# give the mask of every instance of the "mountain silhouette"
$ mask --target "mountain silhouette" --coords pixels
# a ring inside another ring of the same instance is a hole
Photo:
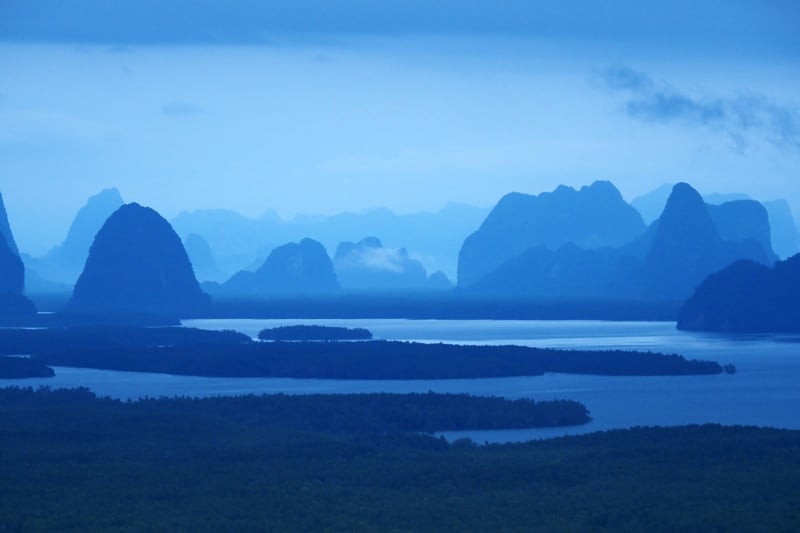
[[[686,330],[743,333],[800,332],[800,253],[784,261],[777,262],[772,269],[758,263],[747,260],[739,261],[707,277],[696,289],[680,310],[677,325],[678,329]]]
[[[72,312],[91,313],[119,313],[142,312],[177,315],[193,315],[209,303],[209,297],[201,291],[182,243],[168,222],[152,209],[133,203],[122,205],[110,216],[95,237],[84,269],[77,282],[67,309]]]
[[[470,289],[486,293],[521,294],[551,300],[580,300],[629,298],[635,296],[635,282],[642,264],[619,248],[604,248],[593,250],[584,250],[571,242],[554,251],[542,245],[532,247],[504,264],[475,284]]]
[[[5,242],[5,244],[12,253],[19,256],[19,251],[11,230],[2,194],[0,192],[0,237],[2,237]]]
[[[331,260],[322,244],[311,239],[304,239],[297,243],[288,243],[274,249],[260,268],[253,272],[241,271],[229,279],[218,291],[222,294],[236,295],[271,294],[281,293],[290,294],[324,293],[338,290],[339,284]]]
[[[428,276],[426,284],[426,288],[430,290],[449,290],[453,289],[453,284],[446,275],[446,274],[441,271],[436,271]]]
[[[778,257],[785,258],[793,255],[800,251],[800,235],[788,203],[783,199],[760,202],[767,211],[771,236],[770,247]],[[657,219],[662,211],[671,192],[673,185],[665,184],[652,191],[636,198],[630,203],[641,213],[643,218],[648,224]],[[713,193],[703,195],[704,202],[711,205],[718,205],[743,200],[753,200],[749,196],[743,193]],[[718,231],[723,235],[727,234],[725,228],[718,227]]]
[[[25,269],[16,247],[1,195],[0,196],[0,317],[32,315],[36,312],[34,305],[23,295],[25,284]]]
[[[77,213],[71,224],[64,241],[55,247],[43,257],[26,259],[29,269],[35,272],[36,277],[40,279],[38,286],[45,288],[49,285],[64,285],[72,287],[83,269],[89,254],[89,250],[97,233],[109,217],[125,203],[116,187],[103,190],[89,198],[86,203]]]
[[[363,291],[423,290],[428,287],[426,270],[420,262],[411,258],[404,247],[397,250],[386,248],[377,237],[367,237],[357,243],[349,242],[340,242],[334,257],[334,266],[342,288],[346,290]]]
[[[183,240],[183,244],[191,263],[196,276],[199,280],[208,281],[219,281],[222,277],[222,275],[217,267],[215,259],[211,250],[206,240],[201,236],[192,232]]]
[[[765,251],[760,242],[769,244],[769,229],[764,210],[759,204],[750,201],[717,207],[706,205],[698,193],[686,183],[675,185],[661,216],[639,236],[622,246],[587,249],[570,242],[554,250],[544,245],[533,246],[503,264],[467,289],[479,292],[520,295],[552,300],[602,300],[623,299],[657,301],[683,301],[706,276],[739,259],[751,259],[769,265],[775,257],[769,249]],[[731,240],[726,240],[718,233],[710,212],[713,208]]]
[[[768,214],[771,229],[772,243],[772,247],[776,254],[781,258],[788,258],[800,252],[800,234],[791,210],[789,204],[783,199],[762,202]]]
[[[320,242],[329,250],[335,250],[341,241],[358,241],[365,233],[365,228],[381,237],[384,247],[395,249],[405,246],[423,261],[427,270],[440,270],[454,278],[459,249],[466,236],[475,229],[486,216],[489,209],[459,204],[448,204],[438,211],[398,214],[384,208],[369,209],[359,212],[348,212],[327,216],[296,215],[292,220],[282,220],[271,210],[259,218],[249,218],[233,211],[221,210],[200,210],[182,213],[172,220],[176,231],[184,238],[191,233],[199,234],[207,240],[223,276],[228,276],[242,269],[254,271],[262,264],[271,250],[281,243],[297,242],[304,238],[311,238]]]
[[[21,294],[24,289],[24,267],[21,259],[9,246],[6,241],[4,236],[0,235],[0,294],[10,293]]]
[[[674,183],[665,183],[652,190],[633,199],[630,203],[641,215],[645,223],[649,225],[659,218],[674,187]]]
[[[625,244],[646,230],[640,214],[625,201],[611,182],[597,181],[578,190],[562,185],[552,192],[533,195],[510,193],[501,199],[477,231],[473,233],[464,241],[459,255],[458,272],[458,286],[469,287],[504,263],[532,247],[540,245],[554,251],[571,242],[583,249],[594,249]]]
[[[754,200],[743,199],[724,202],[718,205],[706,204],[709,213],[716,229],[723,240],[734,242],[743,242],[751,239],[758,243],[767,256],[770,263],[774,262],[777,258],[772,248],[772,243],[770,223],[767,211],[762,204]]]
[[[751,237],[739,242],[725,241],[718,232],[708,208],[699,193],[686,183],[679,183],[674,186],[663,213],[656,222],[657,226],[650,249],[644,261],[641,277],[641,290],[644,297],[657,300],[679,300],[687,298],[698,284],[710,274],[739,259],[751,259],[766,265],[771,263],[771,256]]]

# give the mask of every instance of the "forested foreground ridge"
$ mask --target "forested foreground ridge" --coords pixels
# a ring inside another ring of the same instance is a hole
[[[622,430],[522,444],[475,446],[467,441],[448,442],[417,433],[328,433],[279,429],[209,408],[214,401],[151,400],[131,403],[96,398],[86,391],[36,393],[13,388],[0,403],[0,524],[4,530],[113,531],[169,530],[198,531],[249,530],[272,531],[679,531],[797,531],[800,525],[800,431],[744,427],[697,426]]]

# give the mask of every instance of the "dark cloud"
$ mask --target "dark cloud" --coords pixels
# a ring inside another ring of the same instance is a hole
[[[161,114],[168,117],[176,117],[189,116],[203,114],[204,110],[200,107],[190,102],[180,101],[173,101],[164,104],[161,109]]]
[[[630,117],[649,122],[666,123],[679,123],[686,126],[701,127],[721,132],[728,136],[737,151],[744,151],[754,140],[763,140],[782,150],[800,150],[800,115],[796,109],[778,104],[762,95],[747,94],[729,98],[692,96],[664,82],[657,82],[645,73],[626,68],[614,68],[604,72],[601,77],[609,89],[626,94],[625,111]]]

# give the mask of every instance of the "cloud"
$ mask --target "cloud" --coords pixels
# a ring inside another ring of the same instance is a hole
[[[745,94],[730,98],[692,96],[664,82],[657,82],[647,74],[624,67],[605,70],[601,76],[608,89],[626,94],[625,110],[628,116],[645,122],[664,123],[678,123],[688,127],[701,127],[722,133],[728,137],[736,151],[743,152],[755,141],[764,141],[781,150],[800,150],[800,116],[797,109],[777,103],[762,95],[756,94]]]
[[[204,109],[190,102],[180,101],[173,101],[164,104],[161,109],[161,114],[168,117],[178,117],[204,114]]]

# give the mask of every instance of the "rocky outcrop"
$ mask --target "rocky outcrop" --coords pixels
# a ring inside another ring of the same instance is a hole
[[[718,232],[707,207],[699,193],[686,183],[678,183],[674,187],[663,212],[658,221],[652,244],[644,262],[641,275],[641,293],[646,299],[661,300],[681,300],[687,298],[698,284],[709,275],[740,259],[750,259],[763,264],[771,264],[771,258],[755,239],[749,238],[736,242],[724,240]]]

